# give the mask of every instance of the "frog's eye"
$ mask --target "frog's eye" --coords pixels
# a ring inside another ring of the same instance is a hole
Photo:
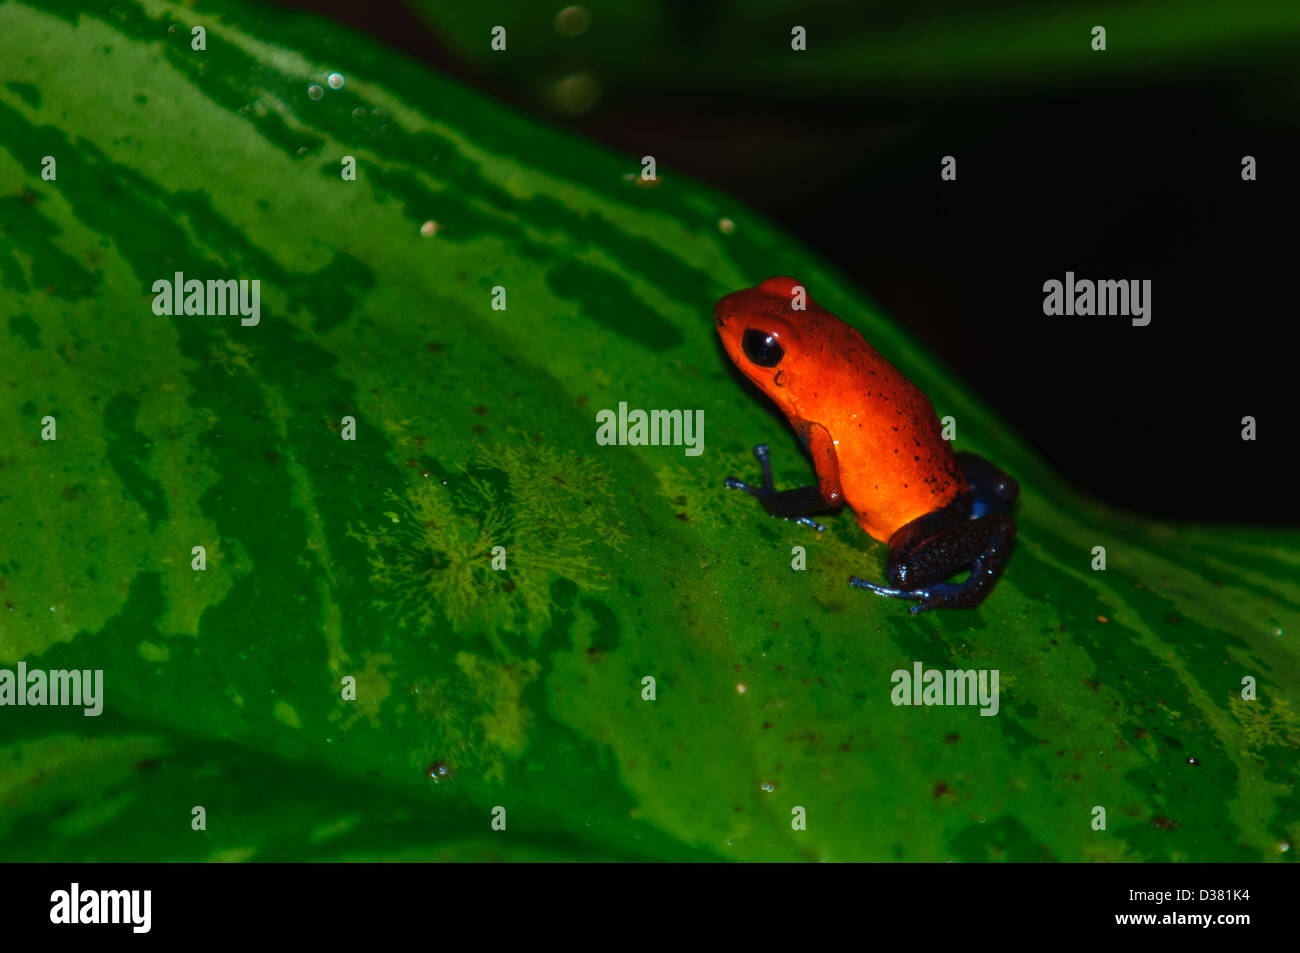
[[[745,331],[742,341],[742,347],[745,354],[752,363],[764,367],[774,367],[780,363],[784,356],[784,350],[776,336],[761,330],[752,328]]]

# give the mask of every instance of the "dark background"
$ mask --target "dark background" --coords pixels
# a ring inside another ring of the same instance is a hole
[[[657,75],[578,116],[559,116],[524,85],[456,56],[438,32],[396,0],[294,0],[288,4],[347,24],[537,117],[636,157],[653,153],[661,170],[681,171],[728,191],[769,216],[837,266],[945,362],[972,393],[993,404],[1068,481],[1105,502],[1157,517],[1273,525],[1300,524],[1300,498],[1293,486],[1297,409],[1294,385],[1297,188],[1294,179],[1300,163],[1300,65],[1288,81],[1212,63],[1090,86],[919,91],[901,86],[870,94],[782,92],[770,82],[694,91]],[[1152,324],[1134,328],[1126,317],[1044,317],[1042,283],[1071,269],[1080,278],[1151,279]],[[940,182],[938,165],[945,154],[957,157],[957,182]],[[1241,181],[1241,156],[1256,157],[1258,181]],[[1241,418],[1256,417],[1257,441],[1241,440]],[[837,26],[822,12],[809,40]]]

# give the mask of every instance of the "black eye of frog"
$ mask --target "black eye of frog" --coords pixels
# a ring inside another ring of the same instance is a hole
[[[761,330],[750,328],[745,331],[742,341],[742,348],[747,358],[754,364],[764,367],[776,367],[784,357],[784,350],[776,336]]]

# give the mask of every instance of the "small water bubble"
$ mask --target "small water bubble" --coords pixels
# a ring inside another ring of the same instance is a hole
[[[1189,757],[1185,760],[1187,764],[1195,766],[1199,766],[1200,764],[1199,760],[1193,757]]]
[[[327,78],[327,83],[331,89],[341,89],[345,84],[345,77],[341,74],[336,72],[330,74]]]
[[[308,87],[308,97],[314,101],[320,100],[324,94],[323,88],[320,85],[314,84]]]
[[[580,5],[571,5],[558,11],[555,17],[554,24],[557,34],[568,37],[576,37],[582,34],[590,27],[592,20],[591,12],[584,6]]]
[[[584,114],[592,110],[602,97],[602,87],[598,80],[589,73],[575,73],[553,84],[548,93],[553,104],[560,112],[575,116]]]
[[[452,773],[448,763],[441,761],[434,761],[426,770],[426,775],[436,783],[449,779]]]
[[[366,115],[365,109],[361,107],[358,107],[353,110],[352,114],[353,120],[363,120]]]
[[[1279,637],[1283,635],[1283,628],[1279,626],[1280,627],[1275,627],[1272,633],[1273,637]]]
[[[736,686],[736,690],[738,694],[745,694],[747,690],[746,684],[742,683],[738,683]]]
[[[765,782],[761,785],[761,789],[765,792],[770,793],[774,791],[776,787],[775,783],[771,782]]]

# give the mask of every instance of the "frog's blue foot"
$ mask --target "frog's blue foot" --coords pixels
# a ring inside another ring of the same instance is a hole
[[[850,576],[849,580],[850,586],[866,589],[886,597],[921,600],[916,604],[909,607],[909,612],[916,614],[933,608],[958,607],[962,600],[964,584],[939,583],[923,589],[911,590],[904,590],[886,587],[868,581],[856,576]]]
[[[782,491],[777,491],[774,486],[768,444],[758,444],[753,451],[761,466],[763,483],[758,487],[747,484],[734,477],[728,477],[724,483],[727,488],[741,490],[755,497],[770,515],[780,518],[788,519],[822,532],[826,527],[810,518],[808,514],[824,512],[833,509],[826,502],[818,487],[811,486]]]

